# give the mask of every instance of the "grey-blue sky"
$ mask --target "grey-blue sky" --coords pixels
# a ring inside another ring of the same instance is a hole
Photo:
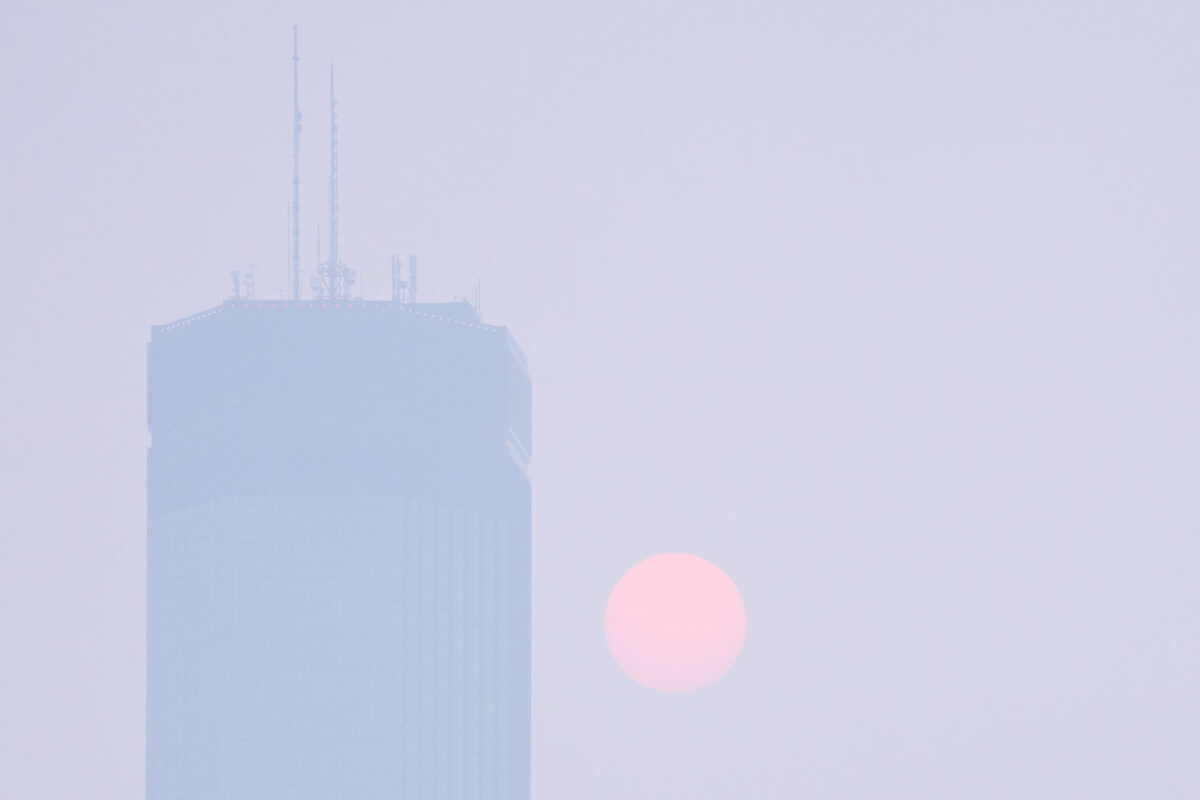
[[[0,32],[1,176],[8,297],[0,324],[5,391],[0,426],[3,511],[0,793],[17,797],[131,797],[140,793],[143,701],[144,357],[148,327],[219,302],[231,271],[256,264],[260,294],[283,288],[290,161],[290,25],[301,27],[304,267],[311,270],[325,199],[328,63],[336,61],[340,96],[343,252],[369,296],[385,293],[390,252],[419,253],[423,283],[443,299],[482,280],[485,318],[511,326],[530,357],[535,386],[535,793],[537,797],[1185,797],[1200,788],[1196,529],[1200,171],[1195,4],[727,4],[321,5],[9,3]],[[720,564],[742,588],[750,620],[746,651],[726,680],[695,696],[655,696],[622,677],[605,652],[600,623],[606,593],[625,568],[655,551],[692,550]]]

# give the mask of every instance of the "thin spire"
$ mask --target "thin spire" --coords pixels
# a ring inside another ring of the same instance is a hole
[[[334,70],[331,64],[330,69],[330,114],[331,136],[329,192],[328,269],[328,288],[330,297],[337,299],[342,296],[341,275],[338,248],[337,135],[336,103],[334,81]]]
[[[294,102],[293,153],[293,175],[291,263],[291,279],[293,300],[299,301],[301,296],[300,277],[300,241],[299,206],[300,202],[299,155],[299,145],[301,129],[301,114],[298,102],[298,27],[293,25],[293,98]]]

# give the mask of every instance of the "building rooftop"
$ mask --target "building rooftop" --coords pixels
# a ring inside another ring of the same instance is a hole
[[[466,301],[406,303],[392,300],[368,300],[360,299],[338,300],[305,300],[229,299],[219,305],[165,324],[152,326],[152,337],[226,316],[236,316],[248,313],[285,315],[310,314],[402,314],[507,337],[509,345],[523,367],[529,367],[525,355],[506,327],[486,324],[480,321],[477,310]]]

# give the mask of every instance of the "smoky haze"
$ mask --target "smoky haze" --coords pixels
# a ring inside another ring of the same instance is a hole
[[[302,284],[315,270],[317,227],[327,228],[328,65],[338,68],[341,253],[367,298],[390,295],[389,256],[419,254],[423,300],[468,295],[478,278],[484,321],[510,327],[528,355],[533,386],[533,794],[535,798],[1182,798],[1200,793],[1200,543],[1200,428],[1200,227],[1200,8],[1192,3],[473,4],[201,4],[10,2],[0,26],[0,176],[7,296],[0,322],[4,393],[0,413],[0,797],[137,798],[144,792],[146,347],[150,328],[218,304],[230,292],[229,271],[253,269],[261,298],[286,290],[292,135],[292,24],[300,38]],[[693,552],[719,565],[739,586],[748,614],[745,650],[727,677],[692,695],[656,695],[623,676],[605,648],[601,616],[610,588],[634,562],[663,551]]]

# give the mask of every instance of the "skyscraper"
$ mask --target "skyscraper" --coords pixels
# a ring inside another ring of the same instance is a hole
[[[467,303],[429,304],[328,298],[301,302],[240,299],[152,330],[148,353],[148,601],[147,792],[149,800],[312,798],[529,798],[530,516],[531,389],[523,355],[506,328],[482,324]]]

